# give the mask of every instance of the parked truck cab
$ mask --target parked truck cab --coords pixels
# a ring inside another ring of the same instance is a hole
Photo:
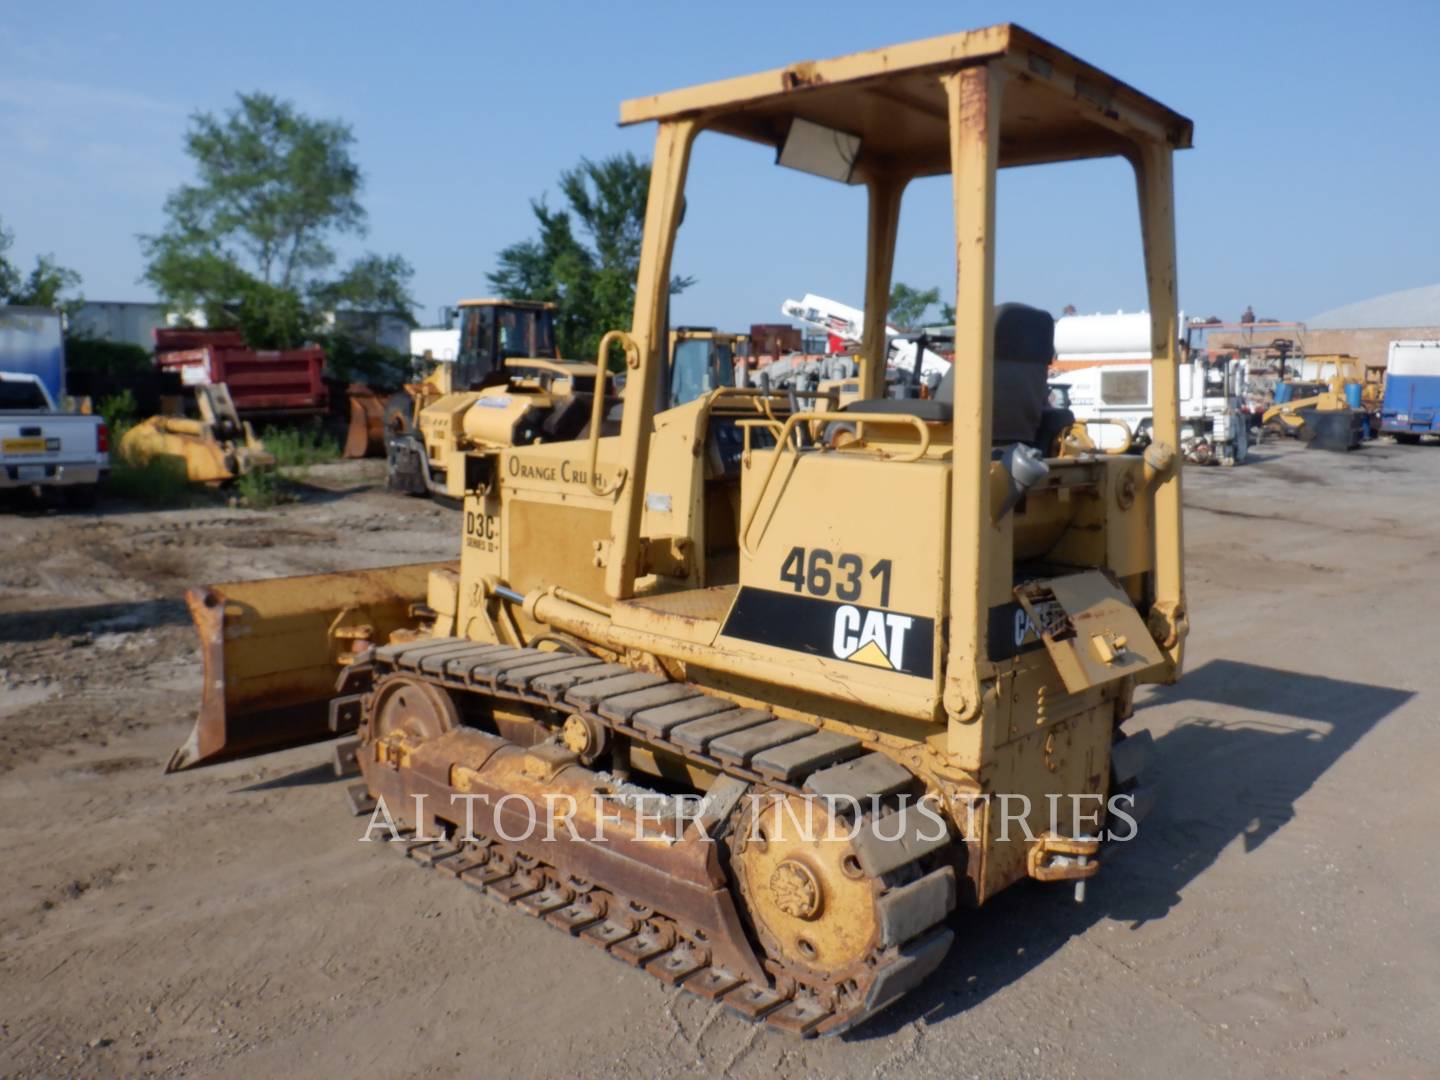
[[[58,488],[72,504],[91,505],[109,469],[108,432],[100,417],[59,411],[40,377],[28,373],[0,372],[0,490]]]

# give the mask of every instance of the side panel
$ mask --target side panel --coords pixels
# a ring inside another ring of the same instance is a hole
[[[767,475],[773,451],[754,451],[742,479],[742,521],[750,521],[740,565],[740,590],[715,646],[734,658],[750,657],[789,667],[798,683],[839,698],[914,717],[934,718],[939,707],[948,533],[948,467],[938,460],[900,463],[858,453],[783,452],[765,491],[756,491]]]
[[[1386,379],[1382,419],[1382,431],[1407,433],[1414,432],[1440,431],[1440,376],[1409,375],[1389,373]]]

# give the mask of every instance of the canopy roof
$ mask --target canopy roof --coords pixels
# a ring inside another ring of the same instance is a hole
[[[1001,166],[1106,156],[1124,152],[1137,141],[1160,141],[1178,149],[1191,146],[1192,121],[1016,25],[1005,24],[819,61],[804,61],[787,67],[622,102],[621,124],[696,118],[704,127],[780,148],[794,119],[799,118],[860,137],[857,171],[897,171],[918,176],[950,170],[947,100],[940,76],[982,63],[1000,64],[1010,75],[1002,93],[1000,153]]]
[[[552,302],[523,299],[491,298],[478,298],[476,299],[463,299],[458,302],[458,307],[501,306],[531,310],[554,310],[557,306]]]

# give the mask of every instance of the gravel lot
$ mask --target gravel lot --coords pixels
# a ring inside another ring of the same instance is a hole
[[[384,493],[374,462],[314,468],[303,501],[264,512],[211,508],[156,513],[105,505],[97,515],[3,507],[8,552],[0,568],[0,984],[0,1075],[675,1076],[1220,1077],[1440,1076],[1440,860],[1432,839],[1440,745],[1440,653],[1429,619],[1440,607],[1440,447],[1379,444],[1345,456],[1268,443],[1242,468],[1186,471],[1187,574],[1194,624],[1184,681],[1145,695],[1137,720],[1156,735],[1163,802],[1076,905],[1068,888],[1021,886],[957,923],[958,943],[937,979],[873,1023],[843,1040],[796,1042],[691,998],[358,839],[322,745],[166,778],[160,769],[192,721],[201,675],[180,593],[189,584],[454,557],[460,530],[453,510]]]

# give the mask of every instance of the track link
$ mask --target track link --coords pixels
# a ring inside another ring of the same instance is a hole
[[[663,981],[707,1000],[719,1000],[744,1018],[801,1036],[841,1033],[863,1022],[913,988],[938,966],[954,939],[944,921],[954,905],[954,870],[946,861],[950,839],[933,840],[894,805],[893,796],[916,790],[916,777],[886,755],[868,751],[859,740],[736,704],[686,684],[589,657],[444,638],[381,647],[361,656],[344,684],[351,692],[332,702],[332,727],[347,731],[363,718],[369,686],[393,673],[421,679],[454,692],[522,703],[550,716],[579,714],[613,732],[654,746],[718,772],[732,794],[727,815],[744,790],[860,799],[863,819],[854,845],[867,874],[881,882],[879,941],[856,969],[821,981],[772,957],[747,977],[711,961],[720,944],[685,931],[682,921],[651,903],[641,904],[607,888],[605,883],[579,880],[537,854],[546,844],[517,845],[475,831],[473,841],[405,839],[403,849],[416,863],[453,876],[490,899],[525,912]],[[364,813],[372,804],[352,788],[351,809]],[[726,943],[729,955],[754,950],[749,940]],[[730,891],[744,905],[732,880]]]

